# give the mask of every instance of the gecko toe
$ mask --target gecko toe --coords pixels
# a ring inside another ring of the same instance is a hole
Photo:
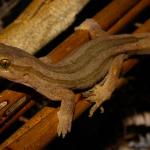
[[[66,134],[70,132],[71,131],[72,117],[69,115],[64,115],[66,116],[61,115],[60,116],[58,112],[58,114],[59,122],[57,130],[58,136],[61,136],[62,134],[63,139],[66,135]]]
[[[99,106],[100,105],[94,104],[90,110],[89,115],[89,117],[92,117],[94,113],[97,109]]]
[[[92,96],[93,92],[93,90],[89,90],[87,91],[82,93],[83,98],[84,97],[87,97]]]

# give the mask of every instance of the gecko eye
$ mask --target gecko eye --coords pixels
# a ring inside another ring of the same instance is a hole
[[[9,59],[1,59],[0,62],[0,66],[5,69],[7,69],[10,65],[11,63]]]

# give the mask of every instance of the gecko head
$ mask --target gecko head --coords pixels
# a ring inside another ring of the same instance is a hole
[[[5,78],[9,80],[10,79],[14,79],[18,78],[18,75],[20,75],[16,73],[18,72],[13,69],[13,65],[17,63],[18,64],[20,63],[16,61],[19,59],[20,59],[21,55],[20,56],[20,51],[18,49],[2,44],[0,44],[0,77],[1,77]]]
[[[33,65],[32,61],[34,58],[33,56],[26,52],[18,48],[5,45],[0,43],[0,77],[2,77],[12,81],[17,82],[25,76],[23,75],[28,73],[28,68],[29,68]]]
[[[0,69],[3,70],[8,70],[11,66],[16,65],[21,67],[26,66],[27,66],[31,65],[30,60],[31,57],[34,57],[32,56],[28,53],[18,48],[5,45],[0,43]]]
[[[0,71],[4,70],[2,71],[6,70],[4,71],[8,70],[8,69],[11,65],[13,60],[13,56],[10,54],[13,54],[9,51],[7,45],[6,48],[4,44],[0,44]]]

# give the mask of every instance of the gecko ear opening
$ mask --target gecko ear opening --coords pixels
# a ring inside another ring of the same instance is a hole
[[[1,59],[0,61],[0,65],[3,69],[7,69],[11,64],[11,61],[8,59]]]

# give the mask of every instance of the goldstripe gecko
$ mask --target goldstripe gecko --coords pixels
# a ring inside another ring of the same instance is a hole
[[[62,134],[63,138],[71,129],[71,125],[75,104],[75,95],[72,91],[78,89],[86,90],[92,87],[92,91],[83,92],[84,96],[89,96],[86,98],[96,104],[91,108],[90,115],[99,107],[101,103],[110,97],[112,93],[118,85],[120,81],[119,77],[121,68],[123,61],[132,55],[150,54],[150,33],[140,34],[128,35],[115,35],[104,37],[100,37],[92,40],[79,48],[73,55],[69,57],[63,65],[63,63],[55,65],[48,65],[44,63],[37,58],[20,49],[2,44],[0,44],[0,76],[9,80],[22,84],[26,85],[34,89],[47,97],[52,100],[62,101],[61,104],[60,109],[58,112],[58,117],[59,123],[57,129],[58,135]]]

